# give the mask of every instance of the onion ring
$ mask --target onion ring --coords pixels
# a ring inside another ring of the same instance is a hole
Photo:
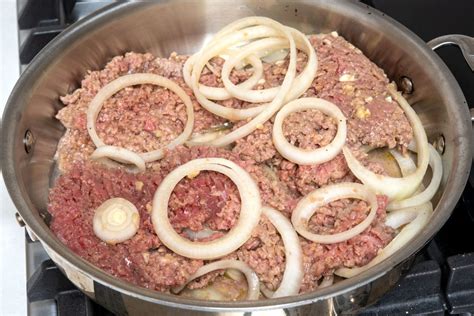
[[[423,192],[414,195],[406,199],[399,201],[394,201],[388,204],[387,210],[392,210],[405,208],[423,204],[429,202],[433,197],[436,193],[438,189],[442,179],[443,170],[441,157],[434,147],[429,143],[429,164],[433,172],[432,177],[430,183]]]
[[[263,207],[263,213],[277,230],[281,237],[285,248],[285,270],[280,285],[271,296],[274,298],[286,296],[297,295],[299,292],[304,274],[303,269],[303,256],[301,247],[298,236],[289,220],[284,215],[272,208],[268,207]]]
[[[415,111],[411,107],[408,103],[392,85],[389,85],[388,90],[404,111],[412,126],[415,139],[417,143],[418,161],[418,167],[415,172],[407,176],[400,178],[378,175],[369,170],[365,167],[355,158],[350,149],[345,146],[343,148],[343,152],[349,168],[355,176],[372,190],[378,193],[386,195],[390,201],[405,199],[414,193],[420,185],[426,172],[429,161],[429,150],[428,143],[425,131],[421,122]]]
[[[259,279],[256,273],[245,263],[241,261],[235,260],[220,260],[205,265],[201,267],[192,275],[187,279],[184,285],[177,287],[173,288],[173,292],[177,294],[190,282],[195,279],[200,277],[208,273],[216,270],[227,269],[235,269],[241,271],[245,275],[248,285],[247,300],[258,300],[260,290]]]
[[[90,103],[87,112],[87,129],[90,136],[96,147],[100,147],[106,145],[99,137],[96,131],[96,121],[99,113],[105,101],[120,90],[131,85],[148,84],[152,84],[160,86],[170,90],[176,94],[183,102],[186,108],[187,117],[187,121],[183,131],[179,136],[163,148],[144,153],[136,153],[146,162],[150,162],[163,158],[165,148],[170,150],[177,146],[182,144],[188,139],[192,132],[194,121],[194,112],[192,103],[190,98],[186,93],[179,85],[172,81],[159,75],[146,73],[125,75],[112,81],[99,90],[99,91]],[[115,155],[111,155],[109,158],[114,159]]]
[[[134,152],[122,147],[112,146],[105,145],[97,148],[91,155],[90,158],[110,166],[115,167],[120,164],[115,163],[115,161],[119,162],[123,164],[130,164],[136,166],[133,168],[127,168],[127,170],[134,173],[137,172],[143,172],[146,170],[146,166],[145,162],[142,157],[138,154]]]
[[[95,211],[93,219],[93,230],[95,235],[100,239],[107,243],[112,244],[120,243],[133,237],[136,233],[139,227],[140,219],[138,211],[134,204],[127,200],[122,198],[111,198],[100,205]]]
[[[431,203],[426,203],[412,208],[410,209],[418,214],[416,218],[410,223],[405,226],[400,232],[386,247],[382,249],[374,259],[367,264],[361,267],[349,268],[341,268],[336,270],[334,274],[345,278],[349,278],[359,274],[389,257],[400,249],[417,235],[427,224],[433,211]]]
[[[378,207],[377,196],[365,186],[358,183],[347,183],[341,183],[329,185],[315,190],[310,193],[301,199],[293,211],[291,220],[297,232],[305,238],[314,242],[325,244],[331,244],[341,242],[349,239],[359,234],[369,227],[372,222],[375,218]],[[353,227],[343,232],[325,235],[316,234],[309,231],[307,227],[309,221],[318,208],[331,202],[337,200],[346,198],[354,198],[366,200],[370,205],[370,211],[366,218],[360,223]]]
[[[280,154],[287,159],[293,162],[301,165],[320,164],[333,159],[341,151],[346,139],[347,131],[346,119],[340,109],[332,103],[322,99],[316,98],[301,98],[288,103],[277,113],[273,127],[273,143]],[[315,109],[336,119],[338,128],[336,135],[330,144],[313,150],[304,150],[290,144],[286,139],[283,133],[283,121],[290,113],[301,111],[307,109]]]
[[[220,158],[204,158],[193,160],[180,166],[169,173],[163,180],[155,193],[153,201],[151,216],[152,221],[155,231],[162,243],[174,252],[185,257],[196,259],[204,259],[208,260],[222,257],[234,251],[247,241],[251,235],[252,231],[257,225],[262,211],[259,190],[258,186],[247,172],[236,164],[231,161]],[[178,182],[185,176],[194,174],[203,170],[208,170],[222,173],[230,178],[236,185],[240,193],[241,205],[241,211],[236,224],[226,235],[221,238],[212,241],[204,242],[193,242],[179,235],[172,227],[168,217],[168,203],[171,193]]]

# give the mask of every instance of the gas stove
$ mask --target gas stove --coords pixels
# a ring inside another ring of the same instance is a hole
[[[417,257],[412,268],[396,287],[388,293],[376,304],[365,309],[360,315],[417,314],[444,315],[469,314],[474,313],[474,245],[466,235],[474,230],[474,173],[471,167],[471,176],[463,194],[450,219],[435,237]],[[33,242],[26,233],[27,287],[28,315],[107,315],[114,315],[89,299],[83,294],[64,276],[47,255],[39,242]],[[40,3],[32,0],[18,0],[19,56],[22,71],[46,44],[71,24],[89,14],[114,1],[74,0],[45,0]],[[376,8],[397,20],[419,35],[423,40],[427,41],[440,35],[457,33],[474,36],[474,21],[471,16],[474,11],[474,2],[467,0],[463,1],[435,0],[366,0],[361,2]],[[454,47],[446,47],[437,51],[456,77],[470,105],[474,108],[474,75],[464,60],[460,51]]]

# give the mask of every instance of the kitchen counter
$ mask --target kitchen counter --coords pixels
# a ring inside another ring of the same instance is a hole
[[[8,194],[2,177],[0,181],[0,314],[11,316],[22,315],[27,315],[26,292],[26,275],[25,244],[24,229],[19,227],[15,219],[15,208]],[[16,0],[0,0],[0,75],[0,111],[2,114],[6,102],[19,74],[18,42],[18,38],[16,10]]]

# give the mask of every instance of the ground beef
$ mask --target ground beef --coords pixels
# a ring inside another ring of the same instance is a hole
[[[237,188],[233,182],[223,174],[212,172],[202,171],[196,178],[192,179],[185,178],[176,186],[171,198],[169,206],[173,211],[169,213],[170,220],[174,227],[179,229],[186,228],[196,231],[204,230],[206,227],[215,230],[228,230],[233,227],[240,211],[240,197]],[[208,197],[203,200],[203,196]]]
[[[245,262],[256,272],[259,277],[259,280],[264,283],[265,286],[271,290],[276,290],[281,281],[285,267],[285,249],[282,240],[275,227],[264,217],[262,217],[259,224],[253,233],[251,238],[236,252],[239,259]]]
[[[112,59],[103,70],[89,72],[81,83],[81,87],[72,93],[60,99],[66,106],[58,112],[57,117],[68,131],[62,139],[57,154],[58,164],[61,171],[66,171],[74,163],[85,161],[95,148],[88,135],[86,127],[86,113],[89,103],[101,88],[111,81],[125,74],[138,73],[153,73],[169,78],[181,86],[192,99],[195,113],[194,131],[199,132],[207,129],[212,126],[222,124],[224,120],[203,109],[196,101],[191,90],[184,82],[182,78],[182,66],[187,57],[174,55],[169,58],[156,58],[149,54],[128,53],[123,56],[119,56]],[[106,144],[121,146],[139,152],[144,152],[160,148],[167,144],[181,133],[187,120],[185,106],[177,95],[169,91],[153,85],[141,85],[126,88],[119,91],[105,102],[96,122],[98,135]]]
[[[81,165],[76,165],[67,173],[59,178],[50,193],[49,211],[53,217],[51,223],[51,228],[61,241],[77,254],[111,274],[125,279],[136,284],[159,290],[166,290],[168,286],[182,283],[204,263],[200,260],[191,260],[172,253],[162,246],[152,226],[147,205],[151,200],[156,189],[162,178],[160,173],[150,173],[146,175],[138,175],[130,174],[118,169],[107,169],[93,164]],[[106,244],[96,237],[92,228],[92,221],[95,209],[108,199],[114,197],[122,197],[133,203],[138,209],[140,216],[140,228],[137,234],[128,241],[114,245]],[[158,278],[152,279],[153,271]]]
[[[320,244],[311,242],[303,238],[300,238],[304,257],[303,263],[304,271],[304,276],[300,292],[308,292],[317,288],[319,279],[325,275],[331,275],[336,268],[343,267],[351,267],[364,265],[371,261],[377,254],[379,250],[388,244],[393,238],[395,234],[394,230],[384,225],[386,213],[387,198],[384,196],[378,196],[378,207],[376,219],[372,223],[370,227],[360,234],[344,242],[333,244]],[[339,232],[353,226],[362,220],[369,210],[365,202],[353,201],[347,199],[331,203],[321,211],[322,207],[318,212],[324,212],[324,216],[313,216],[311,220],[311,227],[326,225],[331,227],[331,229],[322,229],[329,232]]]
[[[412,131],[408,121],[399,105],[391,99],[387,88],[388,80],[382,69],[369,60],[361,51],[348,42],[342,36],[326,35],[311,36],[310,40],[317,51],[319,64],[318,71],[312,86],[306,95],[314,95],[332,102],[339,106],[348,120],[348,142],[355,144],[363,144],[375,147],[388,147],[392,148],[396,146],[406,147],[412,138]]]
[[[283,184],[270,180],[261,167],[247,162],[240,161],[236,155],[225,149],[202,147],[194,147],[190,149],[180,147],[170,153],[155,166],[156,171],[150,171],[144,174],[130,174],[120,169],[107,169],[95,163],[79,163],[72,166],[69,171],[61,176],[50,193],[49,210],[52,216],[51,230],[73,251],[111,274],[122,277],[133,283],[159,290],[165,290],[174,285],[182,283],[203,264],[202,260],[187,259],[173,253],[163,246],[154,232],[149,215],[153,195],[161,181],[171,170],[188,161],[200,157],[219,157],[232,160],[246,169],[267,194],[262,197],[264,202],[287,211],[293,208],[296,202],[294,197],[270,193],[284,191]],[[206,227],[215,230],[228,230],[234,225],[240,211],[240,198],[235,185],[225,175],[204,171],[191,180],[186,178],[178,183],[170,198],[169,205],[169,214],[172,225],[179,233],[184,229],[198,231]],[[139,210],[141,222],[138,232],[132,239],[118,245],[107,245],[96,237],[92,229],[92,221],[94,210],[106,200],[113,197],[122,197],[132,202]],[[213,279],[210,276],[206,282],[201,282],[202,286]],[[285,196],[291,201],[284,201]]]
[[[146,72],[165,76],[180,85],[192,99],[195,113],[194,132],[201,133],[226,121],[201,108],[182,79],[182,67],[187,57],[174,54],[169,58],[156,58],[149,54],[128,53],[112,59],[103,70],[88,72],[79,89],[60,99],[66,106],[56,115],[66,128],[66,133],[59,143],[57,154],[59,168],[63,173],[50,193],[49,210],[52,216],[51,228],[61,241],[79,255],[108,273],[144,287],[161,291],[169,291],[171,287],[184,283],[186,279],[207,261],[183,258],[163,246],[154,231],[149,215],[154,192],[165,176],[173,169],[193,159],[208,157],[220,157],[234,161],[248,172],[258,185],[263,204],[271,206],[289,217],[301,197],[322,186],[345,181],[358,182],[350,171],[342,154],[327,162],[318,165],[300,166],[281,157],[272,143],[273,118],[251,133],[227,148],[194,147],[190,149],[182,146],[166,152],[163,159],[147,164],[147,173],[131,174],[119,169],[108,169],[87,160],[95,148],[86,131],[86,112],[88,105],[102,86],[124,74]],[[319,35],[309,37],[318,53],[319,67],[316,77],[304,96],[316,96],[333,102],[341,109],[348,120],[347,142],[359,160],[374,172],[383,174],[385,170],[379,164],[370,162],[360,149],[362,145],[404,148],[412,138],[411,128],[402,110],[389,96],[387,89],[388,80],[383,72],[356,48],[339,36]],[[162,147],[181,132],[187,120],[184,105],[173,93],[151,84],[124,88],[105,102],[97,120],[98,135],[108,144],[122,146],[138,152],[144,152]],[[185,178],[178,183],[169,200],[169,216],[174,229],[189,239],[189,233],[209,229],[218,231],[204,240],[219,238],[235,225],[240,211],[240,197],[235,185],[224,175],[214,172],[204,171],[192,179]],[[384,225],[387,198],[380,195],[376,219],[365,232],[347,241],[331,245],[322,245],[300,238],[304,256],[304,277],[301,293],[316,289],[319,279],[340,267],[352,267],[367,264],[393,237],[394,231]],[[285,265],[284,247],[280,235],[263,215],[250,239],[239,249],[226,257],[244,261],[255,270],[266,287],[274,291],[281,281]],[[94,235],[92,225],[94,210],[110,197],[122,197],[132,202],[139,210],[141,221],[137,234],[128,241],[114,245],[105,244]],[[293,145],[306,149],[312,149],[327,145],[333,138],[337,129],[334,119],[313,109],[290,114],[283,122],[284,135]],[[310,230],[324,234],[343,231],[359,223],[367,215],[368,207],[364,201],[346,199],[331,203],[319,209],[310,221]],[[287,59],[272,64],[264,63],[264,77],[254,89],[263,89],[280,85],[286,73]],[[220,73],[224,59],[215,58],[204,68],[200,83],[222,88]],[[223,278],[223,271],[216,271],[193,281],[188,288],[201,288]],[[232,71],[230,80],[237,85],[251,76],[253,70],[244,68]],[[232,98],[218,103],[232,108],[247,108],[255,105]],[[298,53],[297,72],[301,71],[306,63],[306,54]],[[247,122],[234,122],[233,130]]]
[[[239,155],[241,159],[246,160],[253,161],[259,163],[265,162],[270,160],[277,155],[277,151],[273,144],[272,137],[272,131],[273,125],[270,121],[266,121],[262,127],[257,129],[246,137],[241,138],[236,141],[234,146],[233,151]],[[247,120],[237,123],[236,128],[246,124]]]
[[[348,126],[348,132],[347,139],[348,143],[355,146],[366,145],[373,147],[396,147],[405,148],[412,139],[412,129],[401,108],[390,96],[387,88],[388,80],[382,69],[365,57],[360,50],[356,48],[342,37],[328,34],[310,36],[310,40],[318,54],[318,71],[312,85],[303,96],[310,97],[318,97],[332,102],[338,106],[347,118]],[[285,137],[292,143],[308,149],[320,147],[332,140],[336,132],[334,121],[318,112],[302,111],[291,114],[283,124],[288,126]],[[271,160],[276,154],[271,138],[272,126],[268,125],[237,141],[234,151],[240,154],[242,159],[254,159],[259,162]],[[280,82],[283,78],[287,63],[265,67],[265,77],[267,81]],[[304,58],[300,58],[299,68],[303,68]]]
[[[333,159],[324,163],[316,165],[299,165],[283,160],[279,167],[279,175],[281,180],[286,183],[289,187],[297,190],[300,194],[305,195],[320,187],[331,183],[346,182],[354,182],[355,178],[350,171],[345,160],[343,155],[339,154]]]
[[[203,264],[202,260],[191,260],[175,254],[163,247],[155,233],[150,219],[151,201],[158,185],[164,177],[171,169],[163,169],[159,172],[149,172],[140,175],[130,174],[118,169],[108,169],[93,163],[74,165],[69,172],[61,176],[50,193],[50,201],[48,209],[52,216],[51,229],[68,247],[78,254],[111,274],[124,278],[133,283],[159,290],[165,290],[172,286],[182,283]],[[212,178],[209,173],[204,173],[191,180],[186,180],[178,185],[177,190],[173,192],[169,204],[172,223],[175,229],[195,228],[204,223],[214,229],[229,229],[234,222],[240,209],[240,201],[230,197],[236,194],[236,189],[225,176],[216,175]],[[138,233],[128,241],[115,245],[107,245],[96,237],[92,229],[92,219],[96,208],[106,200],[113,197],[122,197],[132,202],[138,209],[141,221]],[[188,191],[196,198],[198,193],[201,199],[209,202],[203,206],[213,206],[215,211],[205,219],[197,218],[195,212],[183,212],[183,196],[180,191],[187,185]],[[221,211],[215,208],[223,205]],[[205,191],[203,186],[207,186]]]
[[[283,121],[283,130],[285,138],[294,146],[304,149],[311,150],[328,145],[333,139],[337,131],[337,125],[335,119],[324,114],[317,110],[305,110],[298,112],[292,113]]]

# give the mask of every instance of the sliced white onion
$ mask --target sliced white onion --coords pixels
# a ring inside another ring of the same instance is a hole
[[[164,178],[154,195],[151,216],[152,222],[156,233],[163,244],[176,253],[188,258],[209,260],[225,256],[238,248],[247,241],[260,219],[261,209],[261,203],[259,189],[257,185],[250,175],[243,169],[231,161],[220,158],[203,158],[191,161],[175,169]],[[171,194],[174,188],[179,181],[186,176],[194,175],[204,170],[215,171],[223,174],[229,177],[235,184],[239,190],[241,203],[241,210],[236,224],[226,235],[221,238],[212,241],[202,242],[193,242],[179,235],[172,227],[168,217],[168,202]]]
[[[119,243],[129,239],[135,235],[139,227],[140,220],[138,210],[132,203],[125,199],[121,198],[113,198],[106,201],[96,209],[93,219],[93,230],[96,236],[105,242],[111,244]]]
[[[233,56],[224,63],[222,70],[222,80],[228,92],[233,96],[244,101],[258,103],[269,102],[275,97],[278,92],[278,87],[259,90],[254,90],[241,86],[237,86],[232,83],[229,78],[232,70],[235,67],[244,59],[246,54],[242,50],[240,53]],[[301,73],[295,78],[292,89],[287,97],[286,101],[290,101],[302,95],[310,86],[313,80],[317,70],[317,58],[313,47],[306,36],[297,30],[289,28],[294,37],[297,48],[301,50],[307,54],[308,58],[307,64]],[[282,38],[279,45],[276,41],[273,47],[263,48],[251,49],[251,43],[244,48],[250,49],[256,54],[260,51],[268,50],[269,48],[278,49],[286,48],[288,43]]]
[[[189,87],[193,89],[197,101],[207,110],[215,114],[233,121],[253,117],[263,110],[263,106],[244,109],[238,109],[228,108],[211,101],[201,92],[199,81],[202,71],[210,59],[224,52],[229,52],[229,48],[234,46],[239,43],[260,38],[272,36],[279,36],[281,32],[271,27],[264,25],[257,25],[241,30],[236,30],[227,36],[219,37],[216,35],[212,41],[200,52],[192,56],[185,64],[183,71],[183,76],[186,83]],[[255,54],[251,54],[245,59],[252,59]],[[246,83],[250,87],[252,82],[247,80]],[[217,95],[212,96],[217,98]]]
[[[248,287],[247,295],[246,300],[258,300],[260,290],[259,279],[256,273],[245,263],[241,261],[235,260],[220,260],[205,265],[200,268],[192,275],[187,279],[184,285],[174,288],[173,292],[177,294],[190,282],[210,272],[218,270],[227,269],[235,269],[241,271],[245,276],[247,281]]]
[[[207,61],[218,54],[224,49],[235,42],[234,37],[238,37],[233,33],[228,36],[216,39],[215,43],[196,57],[192,71],[191,87],[192,87],[197,100],[204,108],[213,113],[231,120],[237,120],[252,117],[259,113],[262,114],[262,109],[251,108],[247,109],[233,109],[222,106],[205,98],[199,90],[199,77]],[[264,109],[272,108],[272,114],[278,110],[281,105],[293,82],[296,72],[296,49],[295,42],[288,28],[277,22],[267,18],[257,17],[243,18],[247,27],[258,24],[261,26],[267,26],[267,31],[254,38],[259,38],[277,35],[281,37],[285,37],[290,48],[290,63],[282,85],[282,90],[273,107],[269,105]],[[249,44],[255,49],[251,50],[244,48],[240,49],[236,56],[231,56],[226,62],[231,62],[235,65],[249,56],[257,52],[274,46],[281,42],[281,38],[270,37],[262,40],[258,40]],[[236,34],[243,32],[253,38],[253,34],[247,29],[242,30],[236,30]],[[254,126],[247,134],[251,133],[256,127]],[[259,124],[263,124],[271,115],[266,119]],[[229,142],[221,145],[226,145],[234,141]]]
[[[282,25],[274,20],[262,17],[248,17],[235,22],[224,28],[222,34],[220,31],[214,38],[193,61],[192,78],[190,85],[193,89],[197,100],[204,108],[213,113],[231,120],[239,120],[253,117],[252,121],[208,144],[215,146],[225,146],[249,134],[269,119],[280,109],[284,102],[295,98],[302,94],[311,84],[317,69],[317,59],[313,48],[306,37],[300,32]],[[224,67],[234,68],[251,55],[259,55],[263,51],[284,45],[290,49],[289,65],[282,85],[277,89],[272,101],[268,104],[246,109],[234,109],[225,107],[209,100],[199,91],[199,77],[207,61],[238,41],[243,41],[258,38],[264,38],[240,47],[236,54],[229,57],[224,64]],[[300,75],[302,82],[298,81],[298,86],[293,86],[296,74],[296,44],[292,34],[297,34],[296,42],[305,44],[308,57],[308,61],[304,70]]]
[[[301,199],[293,211],[291,220],[297,232],[305,238],[314,242],[325,244],[331,244],[341,242],[349,239],[361,233],[368,228],[375,218],[378,207],[377,196],[367,187],[358,183],[339,183],[326,186],[313,191]],[[370,204],[370,211],[366,218],[360,223],[353,227],[343,232],[325,235],[316,234],[309,231],[307,227],[310,219],[317,210],[319,208],[333,201],[347,198],[353,198],[365,200]]]
[[[126,168],[131,172],[143,172],[146,170],[146,166],[145,162],[142,157],[138,154],[134,152],[122,147],[112,146],[105,145],[97,148],[91,155],[90,158],[97,161],[110,166],[115,167],[120,164],[115,163],[115,161],[125,164],[133,165],[135,168]]]
[[[185,145],[189,147],[196,146],[203,146],[214,140],[230,132],[227,130],[218,130],[220,131],[216,131],[199,134],[193,134],[190,139],[185,142]]]
[[[391,149],[390,152],[397,162],[399,166],[402,176],[406,177],[407,176],[415,172],[416,170],[416,165],[415,163],[409,155],[405,156],[393,149]]]
[[[318,287],[319,288],[323,288],[328,287],[332,285],[334,281],[334,276],[332,275],[328,276],[324,276],[321,282]]]
[[[281,236],[285,249],[285,270],[280,285],[272,295],[273,298],[295,295],[299,293],[299,292],[304,274],[303,269],[303,258],[302,251],[298,236],[289,220],[281,212],[269,207],[263,207],[263,213],[277,230]]]
[[[423,204],[430,201],[436,193],[438,189],[441,182],[443,170],[441,157],[434,147],[429,143],[429,164],[432,170],[432,177],[430,183],[424,191],[420,193],[414,195],[406,199],[399,201],[393,201],[387,206],[387,210],[392,210],[405,208]]]
[[[401,209],[393,211],[387,214],[385,222],[385,225],[390,227],[394,229],[397,229],[402,226],[412,221],[417,217],[418,213],[414,210],[410,208],[406,208],[408,209]]]
[[[235,281],[243,281],[244,276],[245,277],[239,270],[233,269],[226,269],[224,275]]]
[[[421,205],[411,208],[413,212],[417,213],[417,217],[410,223],[403,227],[399,234],[384,248],[380,251],[376,257],[365,266],[353,268],[341,268],[335,271],[335,274],[342,277],[349,278],[361,273],[389,257],[403,247],[409,242],[418,234],[419,234],[429,221],[433,210],[431,203],[426,203]]]
[[[279,61],[283,61],[288,55],[288,50],[286,49],[278,49],[280,50],[275,50],[267,52],[264,52],[260,58],[266,63],[274,63]]]
[[[164,77],[155,74],[145,73],[139,74],[131,74],[122,76],[114,80],[106,85],[98,92],[89,105],[87,112],[87,128],[90,136],[96,147],[106,146],[105,144],[99,137],[96,131],[96,121],[99,113],[105,101],[120,90],[129,86],[143,84],[152,84],[160,86],[170,90],[176,94],[183,102],[186,108],[187,117],[187,121],[183,131],[180,135],[163,148],[144,153],[137,153],[145,162],[150,162],[163,158],[165,148],[170,150],[177,146],[183,144],[188,139],[192,132],[194,121],[194,117],[193,106],[190,98],[180,86],[174,82]],[[109,156],[113,160],[115,156]]]
[[[267,298],[272,298],[275,292],[276,291],[273,291],[269,289],[262,283],[260,283],[260,290],[263,295]]]
[[[300,98],[288,103],[277,113],[273,127],[273,143],[280,154],[287,159],[293,162],[301,165],[318,164],[331,160],[341,151],[345,141],[347,132],[346,119],[340,109],[332,103],[322,99],[316,98]],[[332,117],[336,120],[338,129],[334,139],[328,145],[312,150],[301,149],[288,142],[283,133],[283,123],[285,118],[292,113],[309,109],[316,109],[327,115]]]
[[[250,78],[243,82],[238,85],[240,87],[247,88],[249,89],[255,86],[261,78],[263,74],[263,68],[262,61],[258,57],[254,55],[250,55],[240,66],[244,66],[249,63],[253,68],[253,72]],[[222,100],[226,100],[232,97],[225,88],[212,87],[201,84],[199,84],[199,90],[206,98],[217,101]],[[196,54],[189,57],[186,61],[183,67],[183,76],[187,84],[191,86],[191,74],[194,62],[197,55]]]
[[[187,236],[189,239],[193,240],[197,240],[207,238],[220,231],[215,231],[208,228],[205,228],[199,231],[194,231],[190,229],[184,229],[184,231],[183,231]]]
[[[400,178],[385,176],[376,174],[365,167],[355,158],[350,149],[344,146],[343,151],[345,158],[350,169],[355,176],[372,190],[378,193],[388,196],[389,201],[393,201],[405,199],[415,192],[420,185],[426,172],[429,160],[429,149],[426,134],[422,124],[416,113],[401,95],[392,85],[389,85],[389,90],[392,96],[400,105],[411,124],[416,142],[418,146],[417,150],[418,154],[418,167],[415,172],[407,176]]]

